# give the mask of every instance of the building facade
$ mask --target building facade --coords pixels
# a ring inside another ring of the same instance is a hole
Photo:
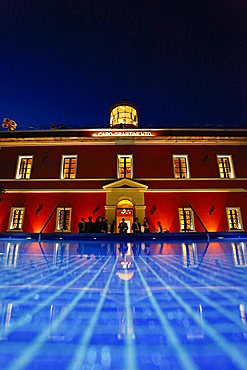
[[[81,218],[91,216],[95,219],[99,216],[105,217],[110,224],[115,219],[117,226],[123,216],[130,226],[134,217],[138,217],[141,222],[145,216],[149,219],[151,231],[156,232],[158,221],[171,232],[200,232],[206,230],[210,232],[244,231],[247,227],[247,130],[219,129],[140,129],[138,122],[138,110],[132,103],[121,101],[110,109],[110,126],[105,129],[74,129],[15,131],[7,132],[2,129],[0,133],[1,195],[0,232],[40,232],[44,227],[44,232],[78,232],[77,225]]]

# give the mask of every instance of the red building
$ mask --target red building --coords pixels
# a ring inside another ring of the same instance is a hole
[[[130,225],[136,216],[141,222],[145,216],[149,219],[151,231],[156,231],[158,221],[171,232],[195,231],[200,232],[206,229],[210,232],[244,231],[247,227],[247,130],[219,129],[139,129],[137,108],[131,103],[124,101],[112,107],[110,113],[110,128],[102,129],[63,129],[39,131],[0,131],[1,194],[0,231],[40,232],[51,214],[54,213],[43,232],[77,232],[79,219],[91,215],[95,220],[99,214],[111,222],[115,219],[117,225],[123,216]]]

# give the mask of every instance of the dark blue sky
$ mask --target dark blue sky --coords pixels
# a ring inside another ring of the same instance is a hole
[[[1,46],[0,69],[0,110],[2,117],[9,117],[17,121],[19,129],[31,126],[39,128],[49,127],[52,122],[63,123],[68,127],[108,127],[109,123],[108,111],[110,106],[123,98],[133,101],[140,109],[139,127],[210,127],[214,126],[233,127],[247,127],[247,2],[243,0],[181,0],[119,1],[69,0],[2,0],[0,12],[1,25],[0,36]]]

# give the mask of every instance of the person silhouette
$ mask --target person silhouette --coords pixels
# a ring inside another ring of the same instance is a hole
[[[126,222],[125,223],[125,218],[122,218],[122,221],[120,222],[118,226],[119,232],[120,233],[127,233],[128,229],[128,226]]]

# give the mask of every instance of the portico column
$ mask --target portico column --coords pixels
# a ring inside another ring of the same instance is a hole
[[[145,216],[145,212],[146,206],[144,205],[136,205],[135,207],[135,211],[136,217],[138,217],[140,223],[142,222]]]
[[[113,222],[111,221],[115,220],[116,214],[115,215],[116,211],[116,206],[114,205],[106,205],[105,208],[105,217],[109,222]]]

